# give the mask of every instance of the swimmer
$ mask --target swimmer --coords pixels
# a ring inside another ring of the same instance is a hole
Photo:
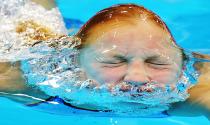
[[[109,83],[109,87],[110,91],[121,82],[126,84],[120,88],[123,92],[128,90],[133,86],[137,86],[139,91],[144,91],[149,83],[158,83],[155,85],[160,86],[167,84],[170,84],[173,90],[174,86],[182,76],[182,70],[185,68],[183,63],[186,59],[184,52],[176,44],[170,32],[164,22],[156,15],[152,12],[142,7],[131,4],[127,4],[123,5],[119,5],[111,7],[101,11],[88,21],[75,36],[81,39],[81,44],[78,48],[80,52],[79,58],[79,62],[86,72],[87,77],[94,79],[96,83],[95,86]],[[168,111],[168,113],[174,115],[178,114],[182,115],[186,114],[187,110],[180,110],[182,105],[190,105],[193,107],[203,107],[203,109],[198,111],[198,112],[207,114],[208,117],[209,110],[206,110],[210,103],[203,102],[199,103],[201,98],[209,102],[206,93],[202,93],[198,96],[195,94],[202,89],[196,89],[196,85],[189,90],[192,96],[184,103],[177,104],[175,107]],[[37,97],[37,92],[31,91],[34,88],[29,89],[24,84],[23,78],[22,81],[9,84],[4,82],[0,86],[0,91],[25,93]],[[199,79],[198,85],[206,85],[205,89],[209,92],[209,84]],[[32,100],[21,99],[14,98],[25,103],[31,103]],[[43,93],[39,98],[46,99],[49,97]],[[204,73],[203,66],[198,66],[198,70]],[[21,77],[20,72],[17,73],[17,77]],[[153,92],[152,88],[145,91]],[[14,76],[12,81],[16,81]],[[14,69],[14,71],[19,71],[18,69]]]
[[[114,83],[113,87],[118,83],[125,81],[130,85],[138,85],[143,86],[152,81],[159,83],[169,83],[173,86],[183,74],[181,71],[186,68],[183,63],[186,58],[181,48],[176,44],[174,39],[164,22],[156,15],[152,12],[142,7],[130,4],[126,5],[121,5],[102,10],[87,22],[76,35],[77,37],[81,38],[82,43],[80,47],[81,51],[81,56],[80,61],[88,75],[94,79],[99,83],[105,84],[106,83]],[[167,112],[173,114],[179,114],[183,115],[189,112],[188,116],[192,115],[189,109],[196,108],[195,113],[200,114],[204,113],[208,118],[210,111],[210,99],[208,96],[210,89],[209,81],[204,78],[209,76],[208,68],[202,69],[205,67],[209,67],[207,62],[204,66],[200,66],[196,68],[201,71],[201,77],[199,78],[198,85],[189,89],[190,97],[188,100],[183,103],[179,103],[174,106],[177,108],[173,108]],[[208,55],[203,56],[199,55],[194,55],[205,59],[209,59]],[[207,93],[202,93],[203,89]],[[126,90],[128,88],[122,88]]]

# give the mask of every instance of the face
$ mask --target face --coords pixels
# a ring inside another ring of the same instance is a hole
[[[138,21],[138,24],[128,25],[120,25],[117,27],[110,27],[109,30],[103,31],[103,27],[101,27],[102,31],[98,31],[100,35],[88,40],[91,42],[93,41],[93,43],[85,47],[81,50],[80,61],[81,65],[86,72],[88,77],[97,81],[98,83],[103,84],[111,83],[116,85],[121,82],[127,82],[134,85],[143,85],[149,82],[155,82],[165,84],[171,84],[176,83],[181,74],[182,64],[182,60],[181,51],[176,47],[171,42],[169,33],[168,33],[156,25],[151,22]]]

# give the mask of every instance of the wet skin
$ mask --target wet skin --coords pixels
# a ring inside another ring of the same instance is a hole
[[[134,25],[121,26],[113,28],[110,28],[110,30],[105,32],[102,30],[100,35],[88,40],[96,41],[92,44],[91,44],[83,49],[81,54],[80,59],[81,64],[87,73],[89,77],[94,79],[101,84],[112,83],[116,84],[123,81],[130,82],[134,84],[142,84],[142,85],[151,81],[154,81],[158,83],[169,83],[173,84],[176,83],[181,74],[182,64],[182,60],[181,51],[171,43],[169,35],[162,29],[156,25],[151,22],[145,22],[141,21]]]

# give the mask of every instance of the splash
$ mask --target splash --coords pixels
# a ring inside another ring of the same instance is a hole
[[[196,82],[199,75],[196,71],[193,66],[194,62],[193,60],[186,60],[184,63],[186,69],[182,71],[182,76],[179,80],[175,85],[170,83],[166,84],[154,82],[147,83],[143,85],[133,85],[128,82],[115,83],[111,83],[101,84],[94,81],[94,79],[89,79],[86,75],[85,71],[79,66],[78,58],[80,51],[73,47],[71,48],[65,48],[55,49],[43,57],[39,58],[22,61],[22,68],[24,72],[24,76],[27,80],[27,84],[30,85],[37,86],[43,91],[47,94],[53,96],[58,96],[62,98],[67,102],[75,106],[82,107],[85,105],[89,106],[89,109],[96,109],[104,111],[111,110],[116,113],[119,114],[123,113],[141,116],[149,115],[158,113],[169,109],[172,103],[186,100],[189,96],[187,90],[193,86]]]
[[[59,96],[67,102],[75,106],[81,107],[85,107],[88,109],[97,109],[103,111],[110,110],[117,114],[125,114],[141,116],[145,116],[158,113],[169,109],[172,103],[185,100],[189,97],[187,90],[195,84],[199,74],[196,71],[193,67],[194,60],[188,60],[184,62],[186,69],[182,71],[182,76],[179,80],[176,85],[159,83],[154,81],[143,85],[132,85],[128,82],[100,84],[87,77],[85,72],[79,65],[78,59],[80,51],[75,48],[81,44],[79,38],[71,37],[64,35],[57,35],[60,34],[66,34],[65,28],[57,9],[54,9],[46,13],[45,9],[28,1],[21,0],[16,2],[12,0],[4,0],[0,6],[1,13],[0,26],[1,29],[6,29],[0,31],[0,62],[11,61],[21,61],[21,67],[28,86],[34,86],[40,89],[47,94],[51,96]]]
[[[10,0],[3,0],[2,2],[1,0],[0,11],[1,18],[0,21],[0,29],[1,27],[0,36],[0,60],[1,62],[14,61],[31,58],[38,58],[42,56],[42,53],[37,52],[39,51],[34,52],[35,48],[31,48],[31,46],[38,42],[42,41],[46,41],[52,39],[60,38],[61,36],[57,34],[67,34],[67,32],[60,13],[57,8],[53,8],[52,10],[47,10],[41,6],[28,0],[16,0],[18,1]],[[51,48],[44,47],[43,50],[49,49]],[[41,47],[37,47],[38,50]]]

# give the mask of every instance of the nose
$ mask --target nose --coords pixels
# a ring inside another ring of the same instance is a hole
[[[133,85],[139,85],[147,83],[151,80],[150,79],[148,72],[147,73],[146,68],[143,62],[138,60],[133,60],[133,61],[129,63],[128,68],[126,74],[124,78],[124,82],[125,81]]]

